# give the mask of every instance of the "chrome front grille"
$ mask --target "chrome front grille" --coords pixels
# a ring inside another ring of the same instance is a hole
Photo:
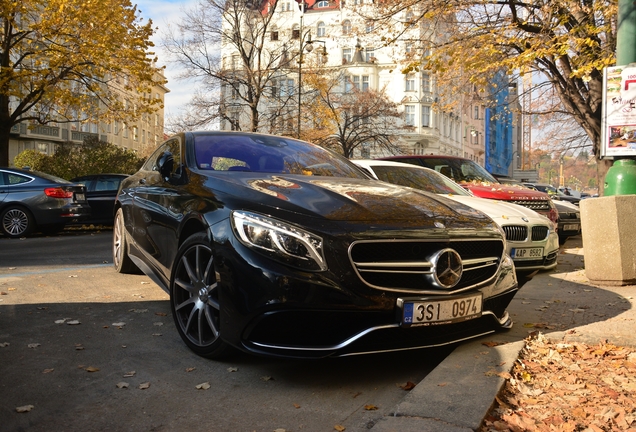
[[[525,241],[528,237],[528,231],[527,226],[521,225],[507,225],[502,227],[506,237],[507,241]]]
[[[549,200],[512,200],[508,202],[519,205],[537,211],[549,211],[550,209]]]
[[[546,239],[548,235],[550,229],[546,226],[533,226],[532,229],[532,241],[541,241]]]
[[[354,242],[349,249],[349,257],[357,274],[364,283],[373,288],[388,291],[405,292],[421,294],[450,294],[469,289],[489,281],[496,275],[504,250],[504,243],[500,240],[468,239],[440,241],[441,240],[364,240]],[[434,263],[430,260],[437,252],[448,248],[453,249],[460,255],[463,266],[463,272],[460,281],[451,290],[442,290],[430,282],[434,272]]]

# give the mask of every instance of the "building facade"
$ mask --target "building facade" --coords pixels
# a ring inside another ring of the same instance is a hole
[[[11,130],[9,145],[9,162],[13,160],[18,154],[25,150],[36,150],[49,155],[54,153],[58,145],[65,143],[81,144],[86,138],[94,138],[132,150],[142,155],[146,154],[164,140],[164,99],[169,90],[166,86],[156,85],[152,90],[152,95],[148,94],[147,97],[153,97],[161,100],[161,106],[154,113],[142,115],[137,121],[126,122],[105,122],[90,118],[90,114],[80,115],[77,121],[68,123],[50,123],[46,125],[24,122],[15,125]],[[157,81],[164,82],[163,72],[159,69]],[[126,94],[122,90],[122,95]]]
[[[281,72],[284,76],[280,87],[286,86],[289,95],[293,96],[302,91],[302,65],[298,67],[299,52],[307,58],[323,50],[327,55],[322,62],[323,67],[342,70],[348,78],[339,91],[347,91],[346,86],[354,86],[361,90],[369,89],[384,90],[391,100],[396,103],[403,114],[402,122],[408,127],[400,137],[399,146],[404,154],[444,154],[466,157],[485,165],[486,114],[487,104],[478,99],[473,104],[462,96],[451,105],[440,100],[440,86],[445,84],[444,79],[418,67],[408,67],[428,55],[432,40],[439,31],[427,23],[414,21],[412,12],[404,11],[395,19],[402,33],[398,40],[387,46],[384,29],[376,28],[372,20],[365,21],[362,16],[370,16],[375,6],[370,0],[352,0],[346,1],[308,0],[302,5],[293,0],[279,0],[268,30],[270,34],[267,43],[272,52],[278,47],[289,52],[293,60],[290,67]],[[297,102],[286,120],[280,122],[280,128],[268,132],[287,134],[297,121],[293,114],[294,110],[299,110]],[[231,46],[222,45],[223,64],[234,65],[236,54]],[[236,122],[241,122],[241,112],[234,112],[232,121],[221,121],[221,129],[229,130],[236,127]],[[359,150],[353,157],[369,157],[382,156],[378,149]],[[309,38],[314,41],[313,46],[319,45],[320,50],[307,51],[305,41]],[[260,13],[270,13],[267,1]],[[231,95],[225,92],[223,97],[230,101]],[[443,110],[444,104],[455,108]]]

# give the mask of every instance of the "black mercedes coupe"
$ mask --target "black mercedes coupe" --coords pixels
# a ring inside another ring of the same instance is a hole
[[[143,271],[170,295],[171,309],[180,337],[195,354],[211,358],[221,357],[234,347],[250,353],[282,357],[317,358],[430,347],[467,340],[513,325],[506,309],[518,288],[512,261],[506,253],[504,237],[499,227],[485,214],[441,196],[370,179],[346,158],[313,144],[285,137],[253,133],[212,131],[180,133],[161,144],[138,172],[124,180],[118,193],[113,234],[114,265],[120,273]]]

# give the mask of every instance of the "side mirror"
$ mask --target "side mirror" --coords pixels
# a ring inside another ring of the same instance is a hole
[[[169,181],[172,175],[174,166],[174,159],[172,153],[166,150],[163,154],[158,157],[156,163],[157,169],[161,176],[164,181]]]

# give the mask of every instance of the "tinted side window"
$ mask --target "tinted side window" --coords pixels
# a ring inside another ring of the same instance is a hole
[[[118,178],[113,178],[103,177],[98,179],[95,183],[95,191],[114,191],[118,190],[119,185],[120,181]]]
[[[7,173],[8,183],[10,185],[14,185],[23,183],[27,183],[31,181],[31,178],[16,174],[12,173]]]
[[[175,163],[173,169],[177,170],[181,166],[180,162],[181,162],[180,142],[176,137],[165,142],[158,147],[148,159],[143,166],[142,169],[148,171],[157,171],[157,167],[156,165],[159,158],[167,151],[172,153]]]

